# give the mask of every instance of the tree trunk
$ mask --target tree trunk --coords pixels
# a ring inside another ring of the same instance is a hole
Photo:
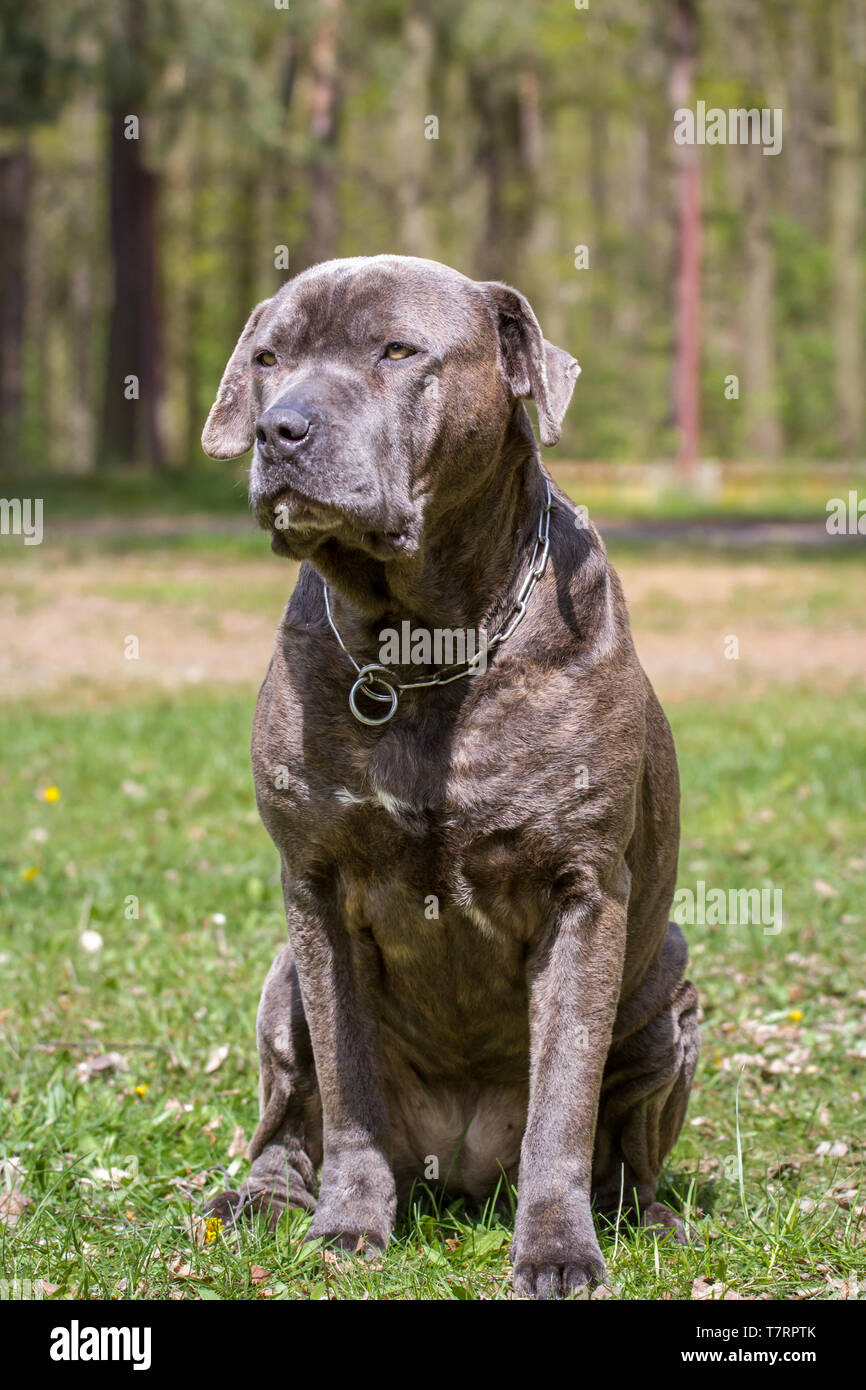
[[[2,434],[4,463],[10,468],[20,465],[25,309],[25,262],[31,182],[30,153],[23,144],[17,151],[0,156],[0,430]]]
[[[470,76],[470,90],[477,123],[476,162],[484,190],[484,214],[477,258],[482,276],[521,284],[531,291],[531,268],[528,264],[537,207],[541,140],[538,78],[533,60],[527,58],[516,71],[485,61],[476,65]]]
[[[749,159],[744,216],[745,240],[745,278],[742,317],[742,353],[743,371],[742,398],[745,415],[745,442],[750,454],[758,458],[775,459],[780,451],[780,435],[775,386],[775,358],[773,314],[775,271],[773,250],[770,238],[768,202],[768,173],[763,156],[754,148],[739,151]]]
[[[312,153],[307,164],[307,179],[310,192],[307,213],[307,231],[300,255],[300,269],[337,255],[339,226],[337,140],[340,99],[339,72],[339,34],[342,0],[319,0],[322,17],[313,39],[311,55],[312,89],[309,131]]]
[[[862,437],[863,347],[863,290],[861,232],[863,184],[861,126],[861,71],[853,57],[852,8],[843,0],[837,0],[831,10],[833,69],[834,140],[831,164],[830,212],[833,279],[833,321],[836,356],[834,385],[835,394],[836,434],[841,452],[851,458],[859,449]]]
[[[113,292],[106,366],[102,440],[103,462],[109,464],[143,463],[156,468],[162,463],[159,411],[161,336],[158,297],[157,244],[158,227],[157,178],[145,165],[141,126],[137,138],[126,138],[126,117],[137,116],[142,122],[144,101],[142,49],[139,12],[132,2],[124,10],[124,30],[110,64],[113,84],[108,103],[109,139],[110,240],[113,272]],[[129,376],[138,378],[138,399],[126,399],[124,383]]]
[[[593,337],[598,343],[609,347],[608,334],[610,319],[610,301],[607,287],[612,281],[607,261],[609,204],[607,175],[610,169],[608,112],[601,101],[592,103],[587,120],[589,139],[588,162],[589,187],[592,210],[592,244],[589,249],[590,265],[593,269],[590,285],[590,317]]]
[[[430,78],[434,55],[434,38],[428,15],[411,3],[404,19],[402,80],[395,89],[394,126],[396,144],[395,155],[400,178],[396,189],[401,253],[422,256],[430,255],[432,249],[424,173],[436,144],[425,137],[424,121],[429,112]]]
[[[691,474],[698,456],[700,429],[700,346],[699,341],[700,305],[701,173],[696,145],[676,145],[676,287],[673,395],[673,415],[678,438],[677,465],[682,474]],[[690,105],[697,46],[697,8],[695,0],[676,0],[669,88],[671,105],[673,110]]]

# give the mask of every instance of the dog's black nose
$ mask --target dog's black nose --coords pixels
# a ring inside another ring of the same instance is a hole
[[[298,411],[286,407],[274,406],[262,414],[258,419],[255,432],[257,441],[268,446],[275,453],[285,452],[288,447],[304,438],[310,427],[310,421]]]

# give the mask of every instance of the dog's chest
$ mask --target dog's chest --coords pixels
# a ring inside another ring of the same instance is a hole
[[[506,739],[494,740],[471,729],[454,740],[446,758],[415,740],[397,739],[377,745],[365,759],[358,758],[332,791],[337,827],[333,840],[342,847],[337,860],[344,889],[347,923],[372,925],[378,940],[404,949],[407,923],[424,923],[427,936],[436,936],[435,923],[455,925],[459,919],[477,944],[479,934],[489,941],[525,941],[536,928],[540,907],[539,879],[546,867],[541,861],[536,810],[521,792],[519,759],[517,768]]]
[[[259,808],[293,878],[324,875],[339,887],[343,918],[349,930],[373,935],[384,950],[403,954],[415,938],[412,923],[425,924],[423,940],[446,945],[465,936],[476,949],[482,940],[520,954],[539,928],[551,884],[562,872],[576,842],[582,799],[575,765],[588,762],[584,731],[593,721],[578,720],[572,685],[563,677],[547,676],[542,709],[537,684],[511,682],[503,691],[449,715],[446,692],[422,695],[373,738],[343,721],[330,725],[307,720],[304,738],[285,744],[269,731],[293,725],[276,694],[275,716],[259,721],[269,736],[253,741]]]

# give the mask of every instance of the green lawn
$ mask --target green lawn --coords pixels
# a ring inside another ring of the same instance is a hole
[[[287,1214],[274,1236],[258,1225],[227,1235],[205,1230],[199,1216],[203,1197],[247,1170],[240,1150],[256,1124],[254,1018],[260,983],[284,936],[276,857],[255,812],[247,753],[252,698],[203,692],[87,714],[8,712],[4,732],[0,1049],[2,1074],[0,1277],[41,1280],[60,1298],[508,1297],[509,1210],[478,1216],[423,1192],[385,1256],[371,1265],[300,1243],[307,1218]],[[784,929],[687,927],[705,1017],[702,1059],[686,1125],[664,1179],[665,1194],[689,1208],[702,1242],[684,1250],[622,1224],[602,1230],[613,1298],[688,1298],[696,1279],[725,1283],[744,1296],[834,1298],[866,1290],[864,1156],[864,918],[866,715],[861,695],[786,691],[734,704],[685,703],[671,709],[684,777],[681,885],[783,888]],[[101,948],[85,950],[84,932],[99,933]]]

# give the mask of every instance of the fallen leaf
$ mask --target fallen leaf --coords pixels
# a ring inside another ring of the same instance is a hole
[[[206,1218],[195,1214],[185,1219],[184,1225],[191,1241],[197,1248],[202,1248],[216,1238],[216,1229],[213,1230],[213,1234],[209,1234],[210,1223],[218,1220],[218,1218]]]
[[[14,1155],[4,1159],[0,1160],[0,1183],[7,1187],[15,1187],[26,1177],[28,1170],[20,1156]]]
[[[851,1208],[859,1194],[859,1188],[847,1185],[841,1185],[834,1188],[831,1194],[836,1204],[844,1210],[848,1210]]]
[[[785,1160],[768,1169],[767,1175],[769,1179],[780,1178],[791,1178],[796,1176],[800,1173],[801,1166],[800,1161],[793,1160]]]
[[[694,1280],[691,1289],[690,1298],[699,1301],[745,1301],[742,1295],[737,1293],[722,1281],[712,1281],[704,1275]]]
[[[221,1066],[228,1056],[230,1049],[228,1044],[223,1044],[212,1051],[204,1068],[205,1074],[212,1074]]]
[[[838,890],[822,879],[817,878],[812,882],[813,889],[818,896],[824,899],[828,899],[838,895]]]
[[[130,1170],[117,1167],[106,1168],[102,1167],[96,1167],[91,1170],[91,1176],[95,1181],[106,1183],[113,1188],[117,1188],[125,1181],[133,1178],[135,1174]]]
[[[256,1284],[261,1282],[270,1277],[270,1271],[259,1265],[253,1264],[250,1268],[250,1279],[252,1283]]]
[[[834,1141],[824,1141],[818,1144],[814,1152],[817,1157],[829,1157],[833,1158],[840,1157],[844,1157],[848,1152],[848,1145],[843,1141],[838,1140]]]
[[[31,1205],[31,1200],[19,1188],[15,1187],[9,1192],[0,1194],[0,1221],[8,1227],[14,1227],[27,1207]]]
[[[247,1141],[245,1136],[245,1132],[242,1126],[239,1125],[234,1128],[232,1139],[227,1151],[227,1155],[230,1160],[239,1157],[245,1157],[247,1152]]]
[[[863,1286],[856,1274],[848,1278],[828,1278],[826,1283],[835,1290],[831,1297],[842,1300],[855,1299],[860,1300],[863,1296]]]
[[[76,1077],[84,1085],[92,1076],[106,1071],[128,1072],[130,1068],[127,1060],[119,1053],[115,1051],[90,1057],[83,1060],[76,1066]]]

